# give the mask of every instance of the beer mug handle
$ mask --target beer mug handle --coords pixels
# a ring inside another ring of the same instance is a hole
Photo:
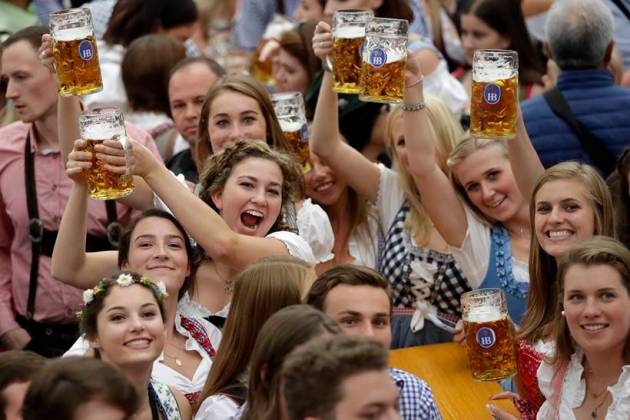
[[[117,137],[117,139],[121,144],[123,148],[125,156],[125,165],[126,169],[125,176],[131,176],[131,145],[127,136],[128,135],[122,135]]]

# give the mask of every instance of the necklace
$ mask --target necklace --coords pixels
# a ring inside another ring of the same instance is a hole
[[[604,394],[604,398],[595,406],[593,408],[591,412],[591,417],[594,419],[598,418],[597,417],[597,413],[598,411],[606,401],[608,398],[607,388],[598,395],[598,397]]]
[[[177,366],[180,367],[184,364],[183,363],[180,359],[175,356],[170,355],[164,351],[163,352],[164,356],[169,358],[172,359]]]
[[[232,294],[233,290],[233,285],[234,281],[231,279],[226,280],[225,277],[220,274],[217,267],[217,263],[213,264],[213,268],[218,277],[224,282],[224,292],[227,294]]]

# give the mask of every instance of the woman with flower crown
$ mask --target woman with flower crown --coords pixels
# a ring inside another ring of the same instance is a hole
[[[153,363],[163,351],[166,336],[164,303],[168,297],[166,287],[162,281],[155,281],[148,276],[130,272],[120,272],[99,281],[94,288],[86,290],[83,295],[84,307],[79,313],[81,329],[93,349],[96,357],[119,368],[134,384],[140,396],[140,406],[134,417],[136,419],[149,419],[178,420],[191,418],[191,407],[182,393],[152,378]]]
[[[53,272],[56,276],[60,264],[74,271],[70,284],[85,289],[93,288],[100,278],[122,269],[129,269],[143,273],[163,282],[169,296],[163,302],[165,312],[164,321],[166,333],[163,353],[153,362],[153,378],[175,388],[184,393],[191,403],[196,402],[211,367],[213,358],[221,338],[220,330],[205,320],[191,314],[189,294],[192,287],[192,276],[195,267],[192,248],[188,236],[179,222],[169,213],[155,209],[146,211],[132,222],[120,238],[119,251],[107,251],[95,253],[86,253],[84,243],[80,238],[85,236],[85,227],[87,192],[85,184],[76,182],[64,214],[53,258]],[[89,351],[90,343],[82,336],[66,355],[82,355]]]

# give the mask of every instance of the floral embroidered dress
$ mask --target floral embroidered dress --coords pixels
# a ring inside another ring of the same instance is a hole
[[[148,385],[149,400],[151,403],[155,402],[158,410],[164,420],[181,420],[181,413],[175,397],[170,389],[165,385],[152,379]]]

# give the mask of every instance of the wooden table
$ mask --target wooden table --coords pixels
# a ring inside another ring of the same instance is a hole
[[[492,419],[485,407],[488,402],[489,397],[501,391],[500,386],[494,382],[480,382],[473,380],[469,369],[467,351],[465,347],[454,343],[421,346],[391,351],[390,356],[390,362],[391,366],[402,369],[416,375],[427,382],[431,387],[440,412],[445,420]],[[518,416],[517,412],[509,400],[492,402]]]

